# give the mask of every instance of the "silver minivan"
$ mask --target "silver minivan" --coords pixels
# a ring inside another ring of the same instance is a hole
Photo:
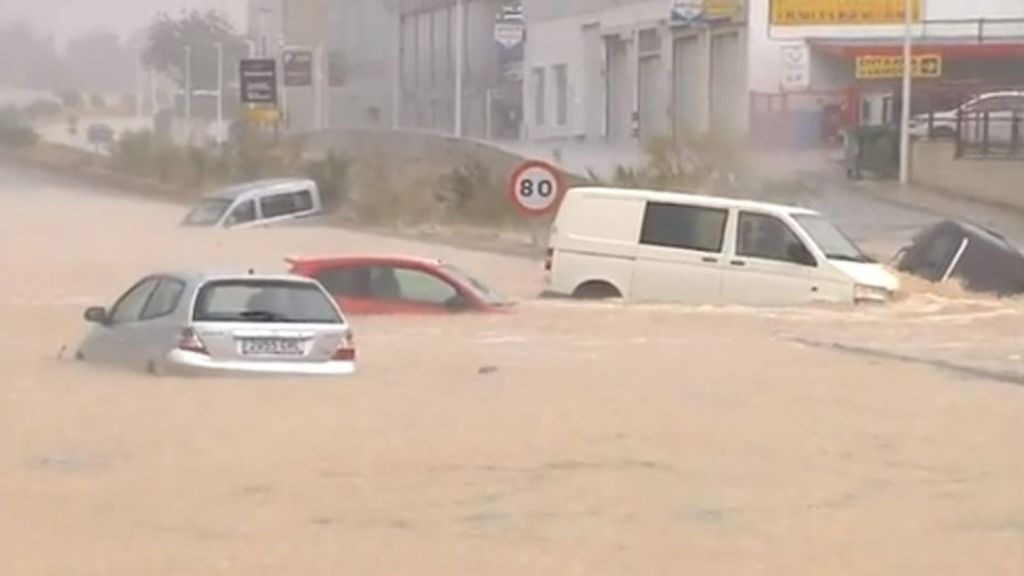
[[[191,210],[182,223],[186,226],[201,227],[240,228],[263,226],[316,216],[323,213],[324,209],[321,194],[315,182],[307,179],[273,179],[244,183],[217,190],[203,199]]]

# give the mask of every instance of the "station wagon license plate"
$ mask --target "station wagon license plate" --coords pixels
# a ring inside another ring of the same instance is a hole
[[[301,340],[291,339],[269,338],[251,338],[241,340],[241,353],[245,356],[302,356],[304,353],[304,348]]]

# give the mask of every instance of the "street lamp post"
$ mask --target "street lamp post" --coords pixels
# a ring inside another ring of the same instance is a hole
[[[902,185],[907,185],[910,180],[910,136],[909,131],[912,97],[912,40],[913,8],[914,0],[904,0],[904,28],[903,49],[902,96],[900,126],[900,151],[899,180]]]
[[[184,109],[187,128],[191,133],[191,127],[192,111],[191,107],[192,101],[192,51],[191,46],[185,46],[184,50],[185,54],[184,93]]]
[[[464,0],[456,0],[455,68],[454,125],[455,137],[463,137],[463,95],[465,47],[465,5]]]
[[[224,48],[223,43],[217,42],[215,45],[217,56],[217,103],[216,138],[218,144],[223,143],[223,135],[224,131],[223,127],[224,115]]]

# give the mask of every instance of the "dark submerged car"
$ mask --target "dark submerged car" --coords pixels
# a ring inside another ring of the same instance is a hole
[[[897,258],[897,270],[935,282],[942,282],[954,278],[960,281],[965,289],[975,292],[994,294],[1000,296],[1012,296],[1024,293],[1024,253],[998,233],[976,225],[960,221],[947,220],[926,228],[917,234],[910,245],[903,249]]]

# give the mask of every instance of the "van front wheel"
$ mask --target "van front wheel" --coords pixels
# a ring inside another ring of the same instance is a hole
[[[623,296],[616,287],[606,282],[598,281],[591,281],[583,284],[576,288],[573,294],[573,298],[588,300],[598,300],[620,298]]]

